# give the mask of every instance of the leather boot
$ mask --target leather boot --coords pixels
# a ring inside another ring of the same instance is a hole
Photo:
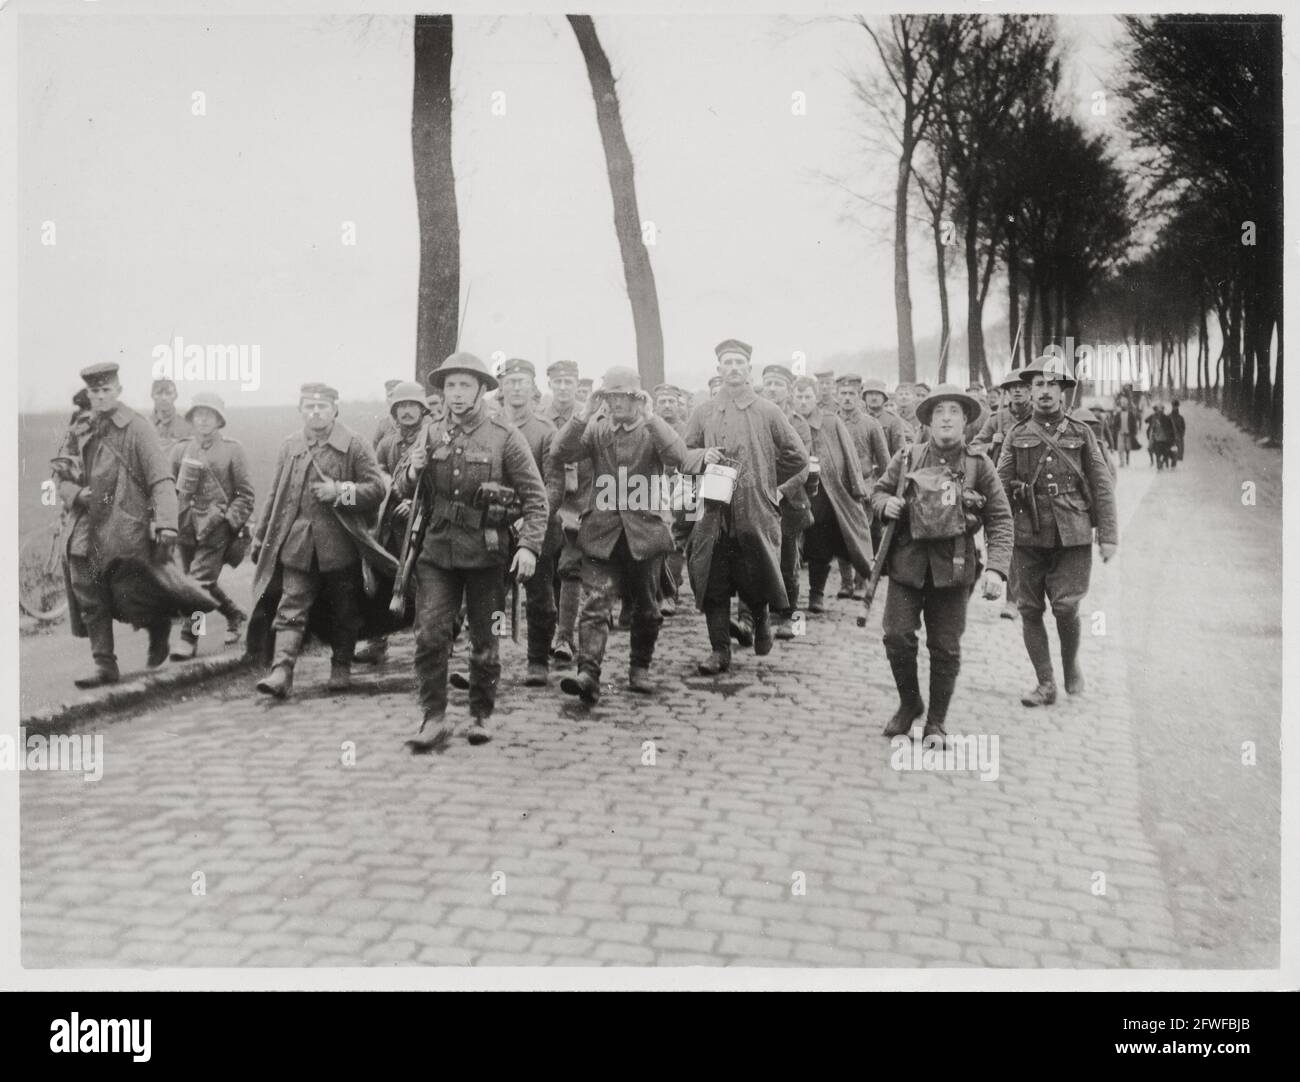
[[[562,636],[562,632],[557,631],[550,650],[551,657],[557,662],[567,665],[572,662],[574,655],[574,648],[572,642]]]
[[[549,675],[547,663],[542,662],[528,662],[524,685],[528,687],[549,687]]]
[[[754,642],[754,616],[745,605],[739,604],[737,610],[737,618],[733,621],[729,621],[729,636],[735,639],[738,644],[743,647],[751,647]]]
[[[1004,602],[1000,615],[1001,619],[1014,620],[1019,619],[1019,611],[1013,602],[1009,599]]]
[[[488,716],[475,716],[470,727],[466,732],[466,738],[468,743],[474,746],[479,746],[491,741],[492,735],[487,726]]]
[[[332,660],[330,675],[327,684],[327,690],[331,692],[344,692],[351,689],[351,663],[347,661]]]
[[[409,747],[414,755],[431,752],[437,747],[446,743],[453,734],[453,726],[442,717],[425,718],[412,737],[405,741],[405,746]]]
[[[652,694],[657,690],[650,677],[649,667],[632,664],[629,668],[628,683],[629,690],[643,694]]]
[[[224,645],[229,646],[237,645],[241,641],[247,620],[247,616],[224,591],[215,583],[208,588],[211,594],[215,597],[219,605],[219,611],[226,621],[226,628],[223,640]]]
[[[91,674],[73,680],[76,687],[86,689],[120,682],[120,673],[115,656],[113,627],[111,619],[102,619],[88,624],[87,628],[95,667]]]
[[[939,746],[945,746],[947,735],[944,727],[948,709],[956,684],[957,672],[935,663],[932,658],[930,677],[930,702],[922,739],[924,744],[927,738],[937,737]]]
[[[836,595],[838,599],[854,599],[853,581],[854,570],[849,560],[839,559],[840,587]]]
[[[1057,694],[1048,639],[1041,611],[1023,610],[1021,614],[1023,639],[1037,678],[1037,686],[1021,698],[1022,704],[1028,707],[1051,705],[1055,702]]]
[[[730,640],[730,619],[728,607],[709,607],[705,612],[710,642],[712,651],[708,658],[698,664],[698,671],[704,675],[715,675],[729,670],[731,661]]]
[[[256,690],[280,699],[286,698],[292,690],[294,665],[301,651],[304,638],[304,630],[296,628],[286,628],[275,631],[275,654],[271,672],[256,684]]]
[[[574,645],[576,639],[581,597],[581,585],[578,580],[565,579],[560,582],[559,598],[557,609],[557,625],[551,653],[558,660],[568,662],[573,660],[575,654]]]
[[[586,703],[590,705],[597,703],[600,695],[600,686],[598,678],[591,673],[583,671],[571,676],[566,675],[561,681],[561,690],[566,694],[579,697]]]
[[[1078,654],[1080,643],[1081,627],[1078,615],[1067,619],[1057,618],[1057,625],[1061,648],[1065,691],[1071,695],[1081,695],[1085,689],[1085,681],[1078,663]]]
[[[925,705],[920,695],[916,658],[911,657],[890,657],[889,661],[900,699],[899,706],[883,731],[887,737],[906,735],[910,732],[913,722],[925,712]]]
[[[783,614],[779,619],[774,634],[774,638],[785,641],[793,640],[795,636],[792,619],[790,615]]]
[[[807,611],[814,614],[821,614],[825,612],[825,601],[823,593],[810,593],[809,602],[807,607]]]
[[[674,598],[669,595],[665,594],[660,603],[660,615],[666,618],[676,616],[676,602]]]
[[[192,636],[182,631],[178,644],[170,653],[170,659],[174,661],[183,661],[193,659],[197,652],[197,640]]]
[[[768,606],[765,604],[753,611],[754,628],[753,635],[754,651],[757,656],[764,656],[770,653],[773,647],[773,635]]]
[[[155,669],[161,666],[168,658],[170,651],[170,637],[171,625],[168,619],[148,626],[149,646],[146,661],[147,668]]]

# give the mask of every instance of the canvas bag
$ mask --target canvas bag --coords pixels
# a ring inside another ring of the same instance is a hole
[[[964,476],[942,466],[917,468],[913,465],[907,475],[912,487],[907,499],[909,533],[914,540],[931,541],[957,538],[967,534],[966,514],[962,499]],[[911,465],[923,459],[925,444],[916,444],[909,450]]]

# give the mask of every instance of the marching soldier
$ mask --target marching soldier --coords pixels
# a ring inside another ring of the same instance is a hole
[[[651,507],[649,493],[662,491],[666,471],[682,466],[689,456],[681,436],[661,417],[654,415],[635,369],[614,366],[605,374],[598,397],[604,408],[588,419],[584,410],[568,422],[557,438],[557,456],[564,461],[590,460],[596,480],[588,506],[582,515],[578,538],[583,555],[583,603],[580,623],[577,675],[562,678],[561,689],[591,705],[599,700],[601,669],[609,632],[608,619],[614,596],[632,597],[629,690],[641,693],[654,692],[649,672],[662,619],[656,594],[662,557],[673,549],[672,531],[657,507]],[[639,492],[645,500],[637,507]]]
[[[794,639],[793,614],[798,607],[799,567],[801,541],[804,531],[814,520],[810,499],[806,490],[808,473],[806,468],[798,477],[798,484],[783,486],[780,504],[781,526],[780,566],[787,597],[787,607],[780,611],[774,637],[784,640]],[[772,364],[763,368],[763,396],[780,408],[799,436],[805,450],[812,454],[812,435],[807,421],[796,411],[790,394],[796,378],[784,365]]]
[[[1088,589],[1094,524],[1103,561],[1110,561],[1118,547],[1117,515],[1111,475],[1092,430],[1065,414],[1063,390],[1074,386],[1074,379],[1062,359],[1046,354],[1019,371],[1031,393],[1032,415],[1007,433],[998,464],[999,475],[1013,502],[1016,517],[1013,580],[1025,645],[1036,674],[1037,686],[1020,701],[1030,707],[1055,703],[1057,691],[1044,619],[1045,602],[1051,605],[1059,633],[1066,692],[1079,695],[1085,686],[1078,662],[1081,629],[1078,608]]]
[[[589,377],[583,377],[578,379],[574,397],[575,403],[577,407],[585,407],[591,396],[593,384],[593,380]]]
[[[338,420],[338,391],[320,382],[302,384],[298,405],[304,429],[286,438],[280,448],[270,499],[266,501],[253,533],[252,557],[256,565],[252,597],[260,630],[269,611],[278,577],[280,590],[271,624],[276,647],[269,674],[255,684],[258,691],[282,700],[291,692],[295,665],[303,646],[313,606],[323,593],[330,605],[332,658],[328,689],[341,692],[350,688],[352,659],[362,625],[363,553],[376,546],[366,530],[366,519],[377,510],[386,488],[371,446]],[[257,637],[250,632],[250,649],[255,650]]]
[[[906,441],[912,443],[924,438],[920,430],[921,425],[916,416],[916,405],[918,397],[916,384],[901,382],[896,387],[893,397],[892,410],[901,423]]]
[[[430,383],[443,391],[448,416],[411,450],[407,468],[394,479],[399,495],[421,499],[429,522],[416,564],[416,674],[423,721],[407,744],[414,752],[428,752],[455,731],[446,721],[448,663],[454,622],[466,599],[471,653],[469,667],[469,707],[474,722],[465,736],[472,745],[491,740],[485,723],[493,713],[500,668],[496,623],[505,610],[504,571],[510,558],[509,528],[522,505],[518,542],[509,570],[522,583],[532,577],[547,533],[548,498],[526,437],[501,417],[488,415],[481,400],[498,383],[478,357],[463,351],[448,357],[430,376]]]
[[[903,423],[896,414],[886,408],[889,398],[884,381],[877,379],[865,380],[862,387],[862,398],[868,415],[880,425],[885,437],[889,457],[892,458],[907,443],[907,434]]]
[[[819,408],[824,412],[835,412],[837,408],[837,380],[833,369],[828,368],[814,373],[817,389],[817,397]]]
[[[183,567],[211,593],[227,623],[224,642],[228,646],[239,643],[246,616],[217,583],[230,548],[253,513],[255,493],[242,444],[223,435],[226,422],[224,401],[214,393],[198,392],[184,416],[195,434],[172,447],[171,468],[176,479],[179,504],[179,549]],[[174,661],[194,658],[198,643],[190,620],[181,620],[180,643],[171,656]]]
[[[988,568],[983,574],[982,597],[992,600],[1000,598],[1011,559],[1012,526],[1010,510],[995,468],[987,457],[964,446],[964,427],[978,415],[978,401],[954,385],[940,385],[917,406],[918,423],[928,426],[930,439],[899,451],[874,489],[871,502],[884,519],[899,522],[888,557],[889,586],[883,620],[884,644],[901,702],[884,731],[890,737],[908,734],[915,719],[926,714],[923,736],[944,744],[947,712],[960,668],[960,647],[969,599],[979,575],[979,557],[973,536],[982,526],[988,539]],[[921,697],[917,671],[918,629],[924,616],[930,660],[930,697],[928,713]],[[899,479],[907,476],[907,487],[898,495]]]
[[[563,537],[557,514],[563,494],[554,483],[548,492],[548,516],[545,537],[535,570],[525,583],[527,619],[527,669],[524,686],[544,687],[549,685],[549,657],[557,622],[557,611],[553,583],[556,556],[562,547]],[[511,424],[523,435],[532,453],[539,476],[543,476],[556,431],[553,424],[534,413],[535,366],[524,358],[511,358],[504,363],[500,372],[500,392],[503,405],[502,419]]]
[[[1028,385],[1020,377],[1021,369],[1013,369],[1005,375],[998,385],[999,389],[1009,396],[1006,403],[986,418],[973,440],[968,441],[973,447],[986,453],[996,462],[1000,457],[1003,443],[1008,432],[1028,417],[1031,411]]]
[[[160,563],[170,563],[177,536],[177,506],[174,482],[168,459],[150,422],[120,402],[119,365],[107,361],[81,370],[93,415],[85,429],[75,434],[79,468],[59,484],[60,493],[73,518],[66,551],[71,630],[76,637],[89,638],[95,665],[94,673],[74,680],[79,689],[119,682],[120,678],[114,646],[114,618],[149,629],[148,668],[158,668],[168,657],[171,615],[160,598],[152,612],[142,612],[130,602],[140,586],[133,588],[125,561],[151,562],[150,535],[152,527],[158,547],[152,557]]]
[[[152,419],[155,433],[163,450],[168,451],[179,441],[192,435],[190,425],[177,413],[176,404],[178,395],[175,383],[169,378],[154,379],[151,386],[151,394],[154,404]]]
[[[836,413],[823,411],[817,403],[816,381],[804,377],[795,382],[794,404],[810,433],[809,452],[817,461],[817,471],[809,474],[808,487],[814,522],[803,533],[804,552],[809,566],[809,613],[824,613],[824,593],[832,558],[847,560],[863,577],[870,573],[874,549],[869,527],[870,513],[863,505],[867,495],[863,485],[864,475],[851,434]]]
[[[988,393],[981,382],[971,382],[966,389],[967,393],[976,399],[979,405],[979,415],[966,427],[965,440],[968,445],[972,443],[977,435],[991,416]]]
[[[556,514],[562,536],[554,567],[555,581],[558,585],[556,628],[550,651],[551,658],[566,665],[574,659],[581,588],[582,555],[576,541],[581,513],[587,505],[592,479],[591,463],[586,460],[570,463],[561,462],[554,456],[554,439],[551,458],[544,464],[543,476],[549,492],[561,492],[560,502]],[[571,360],[559,360],[548,366],[547,373],[553,400],[541,414],[559,430],[572,419],[579,407],[577,396],[580,381],[578,365]]]
[[[723,384],[722,376],[714,375],[708,380],[707,385],[710,400],[716,398]]]
[[[388,494],[382,505],[376,536],[377,542],[395,557],[399,557],[411,507],[410,501],[400,499],[391,491],[393,478],[404,465],[403,461],[421,435],[430,415],[423,386],[415,381],[388,382],[387,398],[391,430],[378,441],[376,456]],[[353,657],[353,662],[380,665],[387,659],[388,636],[380,635],[369,639],[357,647]]]
[[[380,418],[374,435],[372,439],[372,445],[377,455],[382,442],[396,431],[397,425],[391,411],[391,396],[393,390],[405,381],[397,379],[389,379],[384,381],[385,400],[389,403],[390,409]]]
[[[860,376],[847,373],[836,381],[840,419],[851,434],[863,474],[860,489],[869,494],[877,478],[882,475],[891,460],[883,428],[863,407],[863,382]],[[839,558],[841,585],[837,597],[843,599],[861,599],[865,579],[848,558]]]
[[[661,417],[679,437],[685,430],[688,414],[684,407],[685,391],[673,385],[664,383],[655,388],[653,393],[654,413]],[[685,564],[684,556],[674,543],[673,549],[664,555],[664,570],[660,577],[661,595],[659,601],[661,613],[664,617],[675,616],[679,590]],[[667,521],[674,524],[683,519],[686,513],[684,508],[668,506],[665,510]]]
[[[779,408],[756,395],[750,383],[752,346],[729,338],[714,348],[724,385],[715,398],[697,408],[689,420],[685,437],[686,447],[704,450],[703,464],[720,463],[724,457],[734,462],[737,475],[730,503],[705,501],[699,520],[694,524],[687,561],[697,606],[705,612],[712,652],[698,667],[703,675],[713,675],[730,669],[730,597],[737,593],[753,614],[755,654],[769,654],[773,644],[768,607],[780,612],[789,605],[780,568],[780,520],[777,501],[793,478],[796,485],[809,460],[799,436]],[[701,466],[693,461],[685,472],[700,472]]]

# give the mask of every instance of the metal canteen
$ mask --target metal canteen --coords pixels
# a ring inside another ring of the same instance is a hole
[[[723,504],[730,504],[733,495],[738,474],[736,469],[718,464],[711,464],[706,466],[699,488],[699,498]]]
[[[183,495],[193,495],[197,493],[204,465],[203,461],[188,456],[182,458],[179,472],[176,482],[176,490]]]
[[[808,462],[809,462],[808,469],[810,475],[816,475],[820,473],[820,463],[818,457],[814,456],[810,456]]]

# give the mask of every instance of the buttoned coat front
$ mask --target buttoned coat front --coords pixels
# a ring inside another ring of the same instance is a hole
[[[870,533],[869,516],[862,503],[868,494],[853,438],[845,424],[837,415],[816,408],[805,418],[811,433],[811,451],[820,461],[819,483],[836,517],[838,528],[855,569],[864,576],[869,575],[874,554]]]

